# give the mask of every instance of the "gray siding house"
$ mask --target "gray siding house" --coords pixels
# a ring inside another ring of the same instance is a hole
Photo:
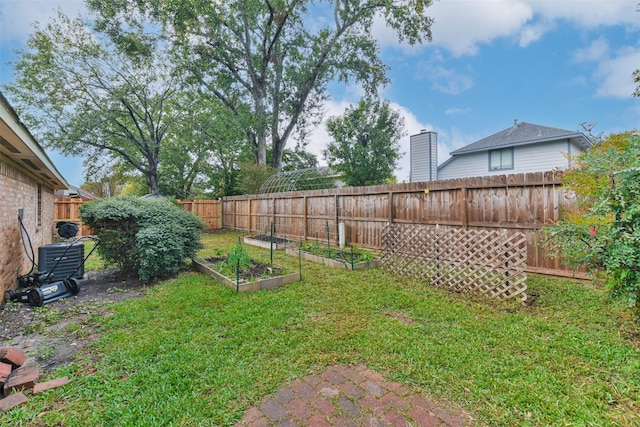
[[[583,133],[516,121],[512,127],[475,142],[450,153],[451,157],[437,168],[437,180],[482,176],[542,172],[571,167],[571,160],[566,155],[572,156],[589,149],[592,144],[590,139]],[[411,164],[430,166],[432,161],[426,157],[424,160],[411,160]]]

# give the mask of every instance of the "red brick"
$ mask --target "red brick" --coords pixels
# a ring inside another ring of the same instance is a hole
[[[13,371],[7,380],[4,385],[4,396],[10,394],[12,390],[21,389],[32,389],[40,377],[39,368],[35,365],[28,365],[16,369]]]
[[[406,418],[400,415],[395,412],[390,412],[386,414],[385,415],[385,419],[394,427],[405,427],[410,424],[407,422]]]
[[[331,427],[331,425],[320,415],[316,415],[306,421],[306,426],[309,427]]]
[[[286,388],[282,388],[276,392],[275,396],[276,400],[282,404],[284,404],[288,402],[294,398],[294,395],[290,388],[284,387]]]
[[[12,365],[8,363],[0,362],[0,383],[4,383],[12,372]]]
[[[383,382],[384,378],[382,374],[366,369],[368,370],[363,371],[363,375],[371,380],[378,382]]]
[[[334,418],[329,420],[331,425],[335,427],[358,427],[358,425],[352,420],[346,417],[343,416],[341,417]]]
[[[10,395],[0,400],[0,411],[5,412],[14,407],[27,402],[28,399],[23,393],[19,392]]]
[[[245,423],[249,424],[263,417],[263,414],[256,407],[252,407],[246,411],[241,421]]]
[[[302,378],[305,382],[306,382],[312,386],[314,386],[323,381],[322,380],[320,377],[319,377],[315,375],[308,375]]]
[[[292,392],[299,397],[309,399],[313,397],[317,396],[317,392],[306,382],[302,382],[290,388]]]
[[[347,396],[353,398],[358,398],[362,397],[365,393],[362,389],[350,381],[346,381],[338,386],[341,391]]]
[[[454,426],[458,427],[463,425],[462,419],[460,417],[451,414],[447,411],[441,408],[435,408],[433,411],[435,415],[441,419],[445,423],[450,426]]]
[[[285,408],[290,415],[301,420],[304,420],[310,416],[312,412],[311,409],[302,399],[297,398],[290,401],[285,405]]]
[[[384,396],[382,395],[386,394],[387,390],[385,389],[377,383],[373,381],[369,380],[368,380],[361,384],[361,385],[365,390],[374,396],[379,397]]]
[[[361,408],[351,400],[345,396],[341,396],[337,401],[337,403],[342,411],[350,416],[354,418],[358,418],[361,414]]]
[[[380,400],[384,403],[397,409],[403,411],[409,407],[410,403],[406,400],[401,398],[394,393],[391,392],[384,395]]]
[[[437,427],[440,423],[440,419],[433,416],[422,409],[418,407],[413,407],[409,412],[409,414],[417,424],[418,426],[423,427]]]
[[[63,386],[69,383],[69,378],[65,376],[41,383],[35,384],[33,388],[33,394],[38,394],[51,389]]]
[[[14,348],[8,347],[0,349],[0,362],[7,363],[11,364],[15,368],[19,367],[23,365],[26,359],[26,355],[25,355]]]
[[[335,406],[328,400],[323,398],[317,397],[319,398],[314,398],[309,401],[317,411],[319,413],[326,416],[331,416],[336,410]]]
[[[342,373],[342,375],[354,382],[356,384],[358,384],[364,381],[365,381],[365,377],[359,372],[358,373],[357,368],[353,368],[355,369],[345,369]]]
[[[331,367],[323,373],[321,375],[326,381],[332,384],[337,385],[342,384],[346,379],[341,373],[340,369],[336,367]]]
[[[428,411],[432,410],[436,408],[436,405],[432,402],[431,401],[421,397],[416,396],[412,396],[411,398],[410,396],[410,401],[416,406],[420,407]]]
[[[283,420],[286,416],[286,412],[283,406],[274,399],[271,399],[261,404],[259,408],[262,412],[269,420],[274,421],[279,421]]]
[[[402,385],[396,382],[386,382],[382,384],[388,390],[392,391],[399,396],[403,397],[409,394],[410,392],[411,391]]]
[[[267,419],[263,416],[258,419],[254,421],[249,424],[249,427],[270,427],[271,425]]]
[[[365,427],[388,427],[388,424],[379,418],[374,415],[370,414],[366,414],[363,418],[362,422],[362,426]]]
[[[370,395],[367,395],[360,399],[359,403],[362,407],[370,409],[373,412],[377,414],[382,414],[386,408],[386,404],[378,399]]]

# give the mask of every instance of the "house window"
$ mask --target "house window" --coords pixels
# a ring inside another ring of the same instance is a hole
[[[489,171],[502,170],[513,169],[513,147],[489,151]]]
[[[36,216],[36,226],[40,227],[41,225],[42,227],[42,186],[41,184],[37,184],[36,189],[36,201],[35,199],[36,204],[35,208]]]

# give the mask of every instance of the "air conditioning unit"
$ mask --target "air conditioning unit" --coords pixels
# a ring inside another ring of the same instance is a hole
[[[79,242],[73,244],[65,243],[57,243],[40,246],[38,249],[38,261],[39,271],[44,272],[51,273],[51,276],[45,275],[46,281],[59,280],[63,280],[69,277],[82,279],[84,275],[84,245]]]

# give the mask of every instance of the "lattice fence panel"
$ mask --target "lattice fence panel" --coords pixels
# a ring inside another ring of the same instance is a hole
[[[526,290],[526,282],[527,276],[525,272],[527,255],[526,237],[522,232],[509,233],[505,231],[411,224],[395,224],[386,225],[382,232],[383,249],[381,258],[383,267],[394,273],[421,279],[458,292],[469,291],[500,299],[515,298],[524,303],[527,299]]]

